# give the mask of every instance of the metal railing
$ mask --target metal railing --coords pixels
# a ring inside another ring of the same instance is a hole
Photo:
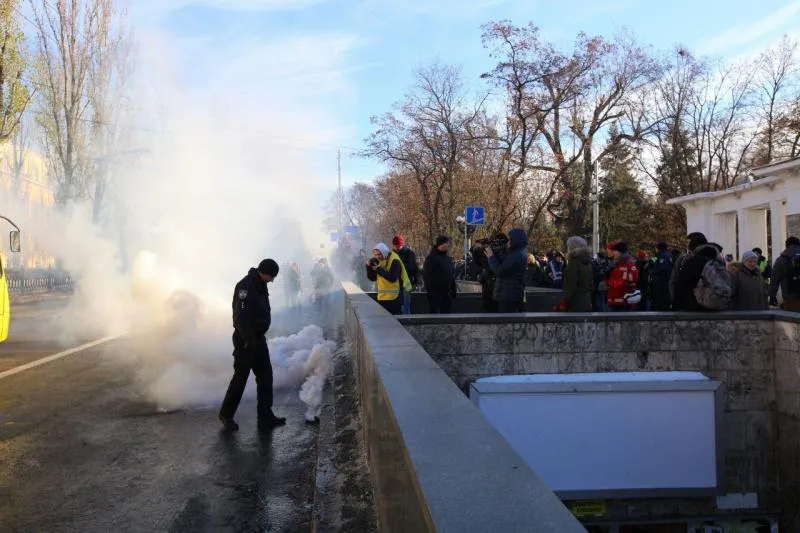
[[[45,293],[52,292],[72,292],[73,288],[73,281],[69,273],[64,271],[47,269],[6,269],[6,274],[9,292],[13,294]]]

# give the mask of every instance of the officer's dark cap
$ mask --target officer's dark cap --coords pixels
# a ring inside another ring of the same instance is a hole
[[[260,263],[257,269],[260,273],[274,277],[278,275],[279,270],[279,266],[275,260],[271,259],[263,259]]]

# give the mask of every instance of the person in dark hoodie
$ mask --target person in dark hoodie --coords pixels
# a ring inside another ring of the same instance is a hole
[[[450,239],[445,236],[439,236],[424,262],[423,269],[423,274],[429,306],[429,313],[434,314],[449,314],[452,310],[452,303],[456,296],[457,291],[454,273],[453,261],[448,254]]]
[[[785,311],[800,312],[800,239],[793,236],[785,241],[786,248],[776,260],[773,266],[769,293],[770,305],[778,306],[777,297],[778,290],[780,288],[783,300],[782,307]]]
[[[527,235],[525,231],[515,227],[508,233],[510,250],[501,261],[493,252],[490,246],[486,251],[490,267],[497,277],[495,285],[494,295],[498,305],[498,313],[509,313],[524,312],[525,298],[525,283],[527,263]]]
[[[564,285],[561,303],[556,307],[555,311],[582,312],[592,312],[593,278],[592,257],[586,241],[582,237],[574,236],[567,239],[567,261],[564,276]]]

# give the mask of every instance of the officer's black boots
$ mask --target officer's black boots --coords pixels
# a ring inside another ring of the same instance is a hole
[[[223,415],[224,414],[219,414],[219,418],[224,427],[225,430],[231,432],[239,430],[239,425],[235,422],[233,418],[229,418]]]
[[[270,411],[269,415],[265,417],[258,420],[258,425],[259,429],[265,430],[269,430],[279,426],[285,425],[286,421],[286,417],[278,417]]]

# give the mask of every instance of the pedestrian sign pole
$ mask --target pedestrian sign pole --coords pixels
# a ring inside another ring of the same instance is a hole
[[[469,227],[472,226],[480,226],[485,225],[485,209],[481,206],[468,206],[465,208],[464,219],[464,276],[466,281],[467,275],[467,264],[471,241]]]

